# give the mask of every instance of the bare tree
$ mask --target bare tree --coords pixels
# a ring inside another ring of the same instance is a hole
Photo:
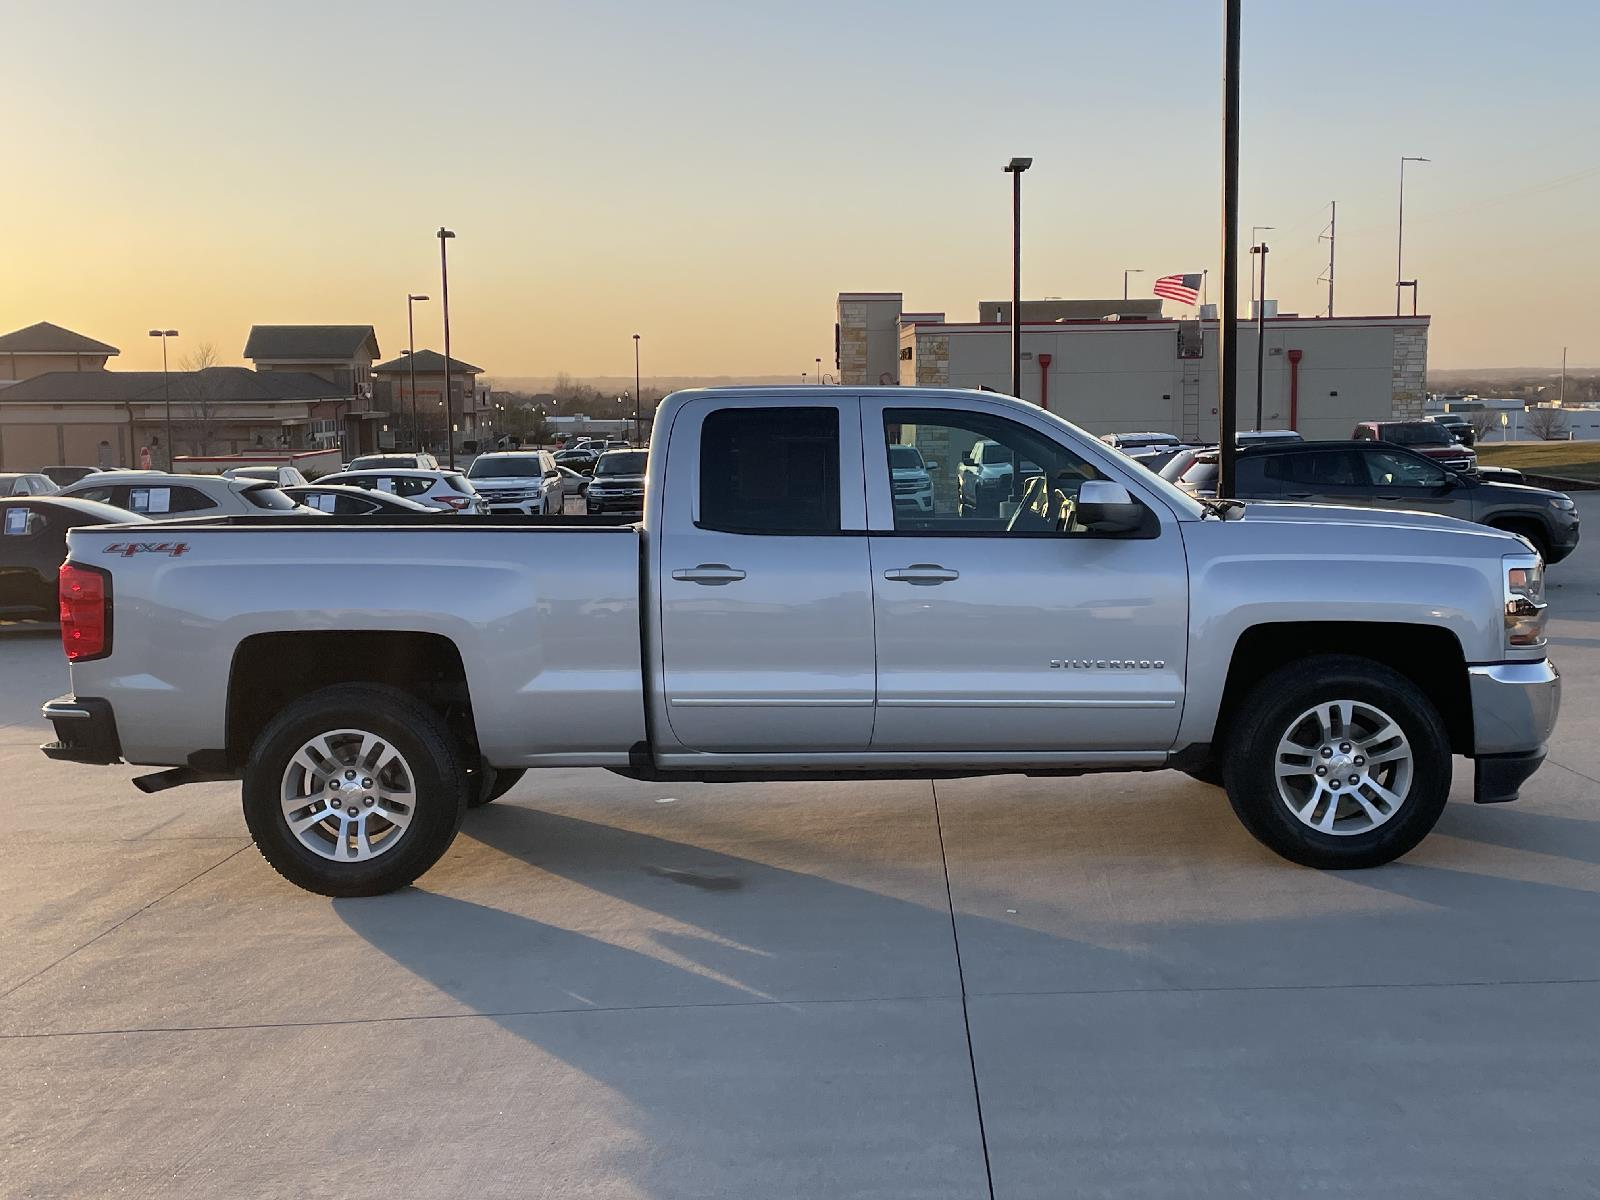
[[[181,370],[195,372],[219,365],[220,357],[212,342],[199,342],[191,353],[185,355],[180,361]]]
[[[1488,437],[1490,433],[1499,428],[1500,423],[1498,411],[1487,409],[1471,411],[1467,414],[1470,426],[1477,440],[1482,441]]]
[[[1568,426],[1565,414],[1561,409],[1552,407],[1537,407],[1526,410],[1524,426],[1533,436],[1541,440],[1567,440]]]

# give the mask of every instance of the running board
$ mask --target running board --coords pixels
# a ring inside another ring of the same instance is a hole
[[[136,777],[132,781],[135,787],[148,795],[188,784],[224,781],[238,779],[236,774],[202,771],[186,765]]]

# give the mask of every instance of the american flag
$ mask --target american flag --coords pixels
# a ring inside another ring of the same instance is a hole
[[[1195,272],[1195,274],[1177,274],[1160,277],[1155,282],[1153,290],[1155,295],[1191,306],[1198,304],[1203,275]]]

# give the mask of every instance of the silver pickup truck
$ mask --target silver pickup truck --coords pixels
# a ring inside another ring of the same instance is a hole
[[[1559,676],[1545,655],[1543,564],[1519,536],[1433,515],[1304,505],[1197,501],[1052,413],[996,394],[943,390],[829,387],[682,391],[661,405],[650,448],[643,521],[407,515],[365,524],[230,518],[73,530],[60,583],[74,694],[47,704],[54,759],[170,767],[136,781],[148,791],[201,779],[242,778],[245,819],[264,857],[294,884],[329,895],[375,894],[409,884],[441,857],[471,806],[496,798],[529,768],[591,766],[646,780],[846,779],[1178,769],[1225,787],[1237,816],[1262,843],[1295,862],[1328,869],[1380,865],[1413,848],[1447,802],[1454,754],[1474,758],[1478,802],[1509,801],[1540,763],[1559,707]],[[915,447],[918,478],[893,470]]]

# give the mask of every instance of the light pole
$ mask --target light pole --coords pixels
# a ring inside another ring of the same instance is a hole
[[[1401,316],[1401,295],[1404,277],[1403,268],[1403,227],[1405,166],[1407,162],[1430,162],[1430,158],[1415,156],[1402,156],[1400,160],[1397,227],[1396,307],[1395,316]]]
[[[1135,273],[1144,273],[1144,269],[1125,269],[1123,272],[1123,301],[1129,300],[1129,275]]]
[[[408,334],[409,382],[414,450],[421,451],[422,447],[417,401],[414,335],[414,322],[413,303],[419,301],[428,301],[428,295],[408,294]]]
[[[167,339],[179,336],[178,330],[149,330],[149,336],[161,339],[163,368],[164,418],[164,431],[166,439],[167,469],[171,472],[174,448],[168,367]]]
[[[635,410],[634,420],[635,426],[634,442],[637,446],[642,437],[641,393],[640,382],[640,334],[636,333],[632,335],[635,351],[635,369],[636,385],[634,390]]]
[[[1250,254],[1260,256],[1260,294],[1256,312],[1257,322],[1257,340],[1256,424],[1254,428],[1258,431],[1262,429],[1263,421],[1264,347],[1264,325],[1266,310],[1266,265],[1269,248],[1264,241],[1258,245],[1251,245]]]
[[[1013,175],[1013,279],[1011,318],[1011,395],[1020,397],[1021,352],[1020,337],[1020,305],[1021,301],[1020,264],[1021,175],[1032,166],[1032,157],[1013,157],[1003,170]]]
[[[1252,225],[1249,244],[1252,249],[1258,244],[1258,233],[1265,231],[1274,231],[1275,227],[1270,226]],[[1254,307],[1254,303],[1257,298],[1256,289],[1256,278],[1253,266],[1250,280],[1252,311]]]
[[[445,428],[448,450],[448,464],[451,469],[455,469],[454,418],[451,348],[448,295],[447,241],[457,235],[441,225],[436,235],[440,241],[444,355],[444,386],[446,415]]]
[[[1223,124],[1222,129],[1222,302],[1219,314],[1218,392],[1219,426],[1219,469],[1216,494],[1220,499],[1233,497],[1237,451],[1237,247],[1239,178],[1240,48],[1241,0],[1224,0]]]

